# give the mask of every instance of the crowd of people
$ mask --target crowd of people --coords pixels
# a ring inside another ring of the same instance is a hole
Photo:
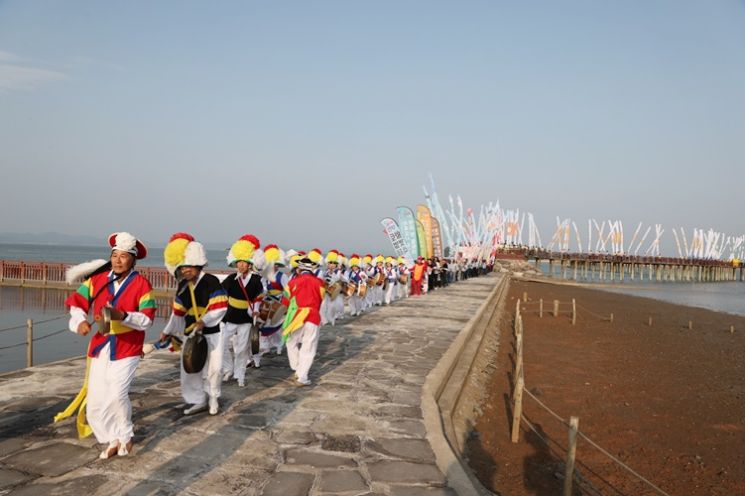
[[[79,436],[94,434],[99,443],[107,445],[99,457],[103,459],[131,454],[133,433],[129,388],[141,357],[156,349],[181,350],[180,382],[185,416],[204,411],[217,415],[223,383],[235,380],[239,387],[245,386],[247,370],[261,367],[261,358],[269,352],[279,356],[286,349],[290,369],[294,370],[294,383],[300,387],[311,384],[309,374],[317,349],[320,328],[410,296],[417,297],[457,281],[491,272],[494,262],[459,259],[432,258],[409,261],[401,257],[345,254],[333,249],[324,254],[318,249],[285,252],[273,243],[262,247],[258,238],[249,234],[240,237],[231,247],[226,261],[236,272],[218,277],[204,270],[208,263],[205,247],[186,232],[173,234],[164,251],[165,266],[178,282],[170,316],[156,343],[145,344],[145,331],[153,325],[156,307],[150,282],[135,270],[136,261],[146,257],[146,245],[129,233],[121,232],[109,236],[110,258],[73,266],[68,272],[68,282],[81,282],[79,288],[65,301],[70,313],[69,329],[82,336],[91,333],[84,386],[74,401],[54,418],[56,422],[77,413]],[[204,350],[203,362],[195,368],[189,360],[198,343]]]

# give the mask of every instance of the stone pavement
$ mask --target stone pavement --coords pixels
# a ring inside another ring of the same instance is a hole
[[[354,495],[435,496],[456,494],[437,465],[427,437],[421,409],[421,388],[430,372],[499,280],[497,274],[461,282],[423,296],[376,308],[356,318],[322,328],[317,357],[311,371],[312,387],[294,387],[286,356],[264,356],[261,369],[249,369],[246,388],[239,388],[235,382],[224,384],[219,415],[182,416],[176,353],[155,352],[142,361],[131,391],[136,442],[134,455],[105,461],[96,458],[101,449],[92,437],[78,441],[73,419],[52,425],[52,416],[66,406],[82,383],[85,361],[79,358],[0,375],[0,495],[112,494],[139,495]]]

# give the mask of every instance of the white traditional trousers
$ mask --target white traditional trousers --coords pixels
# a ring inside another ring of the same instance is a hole
[[[290,367],[295,371],[299,381],[304,382],[308,380],[308,374],[314,359],[318,345],[319,335],[319,325],[306,322],[302,327],[291,334],[286,344]]]
[[[251,324],[226,323],[221,324],[221,330],[223,345],[222,374],[228,374],[232,373],[234,378],[240,381],[245,379],[246,368],[249,360],[253,358],[249,346],[250,329]],[[229,349],[232,341],[233,353]]]
[[[397,291],[397,284],[393,282],[389,282],[385,290],[384,295],[384,303],[387,305],[391,303],[391,301],[396,299]]]
[[[182,396],[185,402],[189,404],[203,404],[207,402],[207,396],[218,398],[221,393],[221,374],[223,351],[223,344],[222,333],[204,334],[208,347],[208,354],[206,363],[202,371],[190,374],[185,371],[183,367],[183,359],[180,364],[181,374],[180,373]]]
[[[140,357],[136,356],[115,360],[110,359],[110,344],[107,343],[101,350],[97,358],[92,358],[89,372],[86,413],[87,420],[98,442],[107,444],[118,440],[122,444],[128,443],[133,436],[133,425],[131,421],[131,404],[128,394]]]

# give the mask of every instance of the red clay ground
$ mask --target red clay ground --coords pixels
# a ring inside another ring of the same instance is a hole
[[[525,379],[526,388],[564,419],[577,415],[581,432],[670,495],[745,495],[745,318],[731,315],[584,288],[536,283],[513,282],[499,347],[499,367],[491,378],[490,395],[469,442],[469,461],[485,486],[502,495],[558,495],[562,490],[567,429],[531,399],[524,396],[523,413],[541,435],[533,434],[523,421],[518,445],[509,442],[511,414],[509,400],[514,360],[514,341],[511,333],[516,299],[527,292],[529,301],[523,308]],[[581,438],[576,451],[581,490],[575,488],[575,494],[643,495],[659,494],[621,469]],[[577,299],[579,319],[573,327],[568,313],[555,318],[549,315],[550,301],[559,299],[563,313],[571,308],[571,298]],[[538,318],[538,298],[544,298],[544,318]],[[653,316],[653,327],[647,326],[649,316]],[[688,320],[693,320],[693,330],[688,330]],[[604,320],[613,312],[615,321]]]

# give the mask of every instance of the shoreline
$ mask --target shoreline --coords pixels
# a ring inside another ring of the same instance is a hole
[[[740,448],[745,441],[745,316],[726,313],[593,288],[514,279],[506,308],[511,309],[499,325],[501,334],[498,365],[489,382],[490,398],[484,403],[469,444],[469,458],[482,483],[494,491],[505,494],[557,494],[561,492],[566,428],[524,395],[523,414],[537,429],[537,434],[521,424],[520,443],[512,444],[509,438],[511,415],[509,403],[514,352],[511,330],[516,299],[528,292],[528,304],[523,304],[525,388],[563,418],[580,417],[580,431],[668,493],[697,495],[745,493],[745,452]],[[581,439],[577,451],[577,468],[588,488],[615,488],[625,494],[652,494],[648,487],[620,469]],[[576,298],[578,310],[577,325],[571,326],[571,298]],[[550,316],[553,298],[562,301],[560,317]],[[544,298],[544,317],[538,318],[537,299]],[[613,322],[606,318],[613,311]]]
[[[634,296],[671,304],[723,313],[737,317],[745,317],[745,301],[741,313],[704,306],[680,302],[651,295],[633,294],[632,291],[647,292],[657,292],[684,293],[703,288],[714,288],[721,285],[727,285],[742,284],[738,282],[677,282],[663,283],[627,284],[592,282],[579,282],[554,279],[547,277],[534,277],[532,278],[513,279],[517,282],[524,282],[583,288],[590,290],[597,290],[625,296]],[[745,284],[742,288],[745,292]]]

